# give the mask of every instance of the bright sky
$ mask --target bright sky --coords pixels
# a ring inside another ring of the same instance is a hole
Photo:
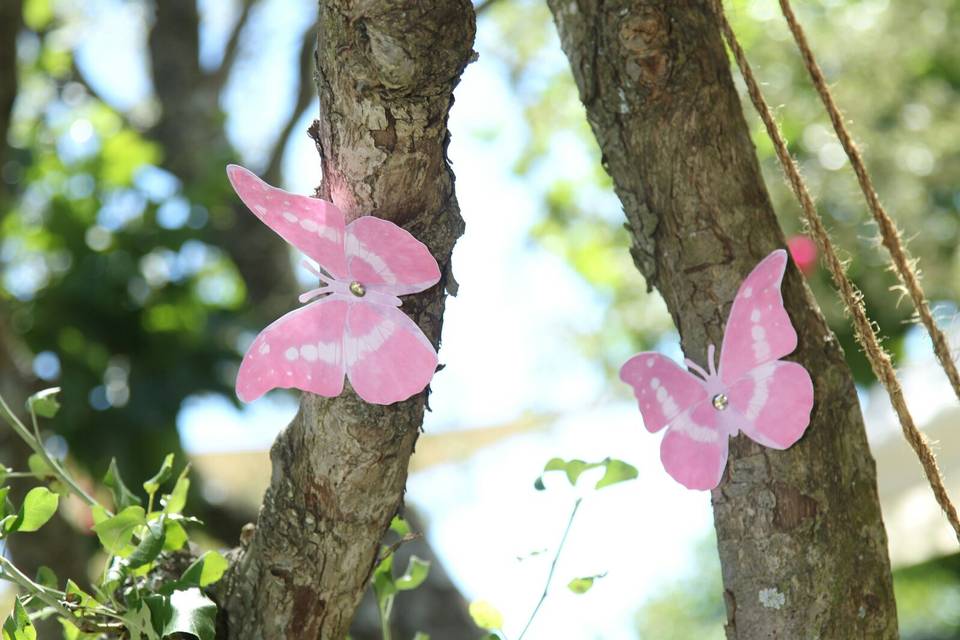
[[[551,553],[517,561],[518,557],[556,545],[576,495],[561,477],[548,478],[548,491],[536,493],[531,486],[547,459],[556,456],[596,460],[615,455],[640,469],[639,480],[596,492],[587,492],[558,569],[554,589],[528,638],[634,638],[633,619],[638,605],[662,583],[687,570],[693,544],[708,534],[712,522],[708,495],[686,491],[664,474],[658,459],[659,438],[644,433],[635,406],[609,387],[598,368],[582,357],[568,334],[570,326],[599,331],[603,312],[601,300],[557,257],[531,244],[528,233],[542,212],[539,195],[512,175],[509,168],[524,134],[521,109],[513,99],[503,70],[484,54],[485,20],[480,20],[479,60],[468,68],[456,93],[450,154],[457,177],[457,193],[468,227],[454,254],[454,270],[461,294],[448,301],[440,358],[448,366],[435,377],[426,433],[499,424],[529,412],[561,412],[565,416],[550,430],[517,437],[485,450],[466,463],[436,467],[411,477],[407,499],[427,517],[430,540],[454,580],[469,599],[488,599],[504,612],[508,637],[515,638],[541,593]],[[316,11],[314,1],[267,0],[254,21],[241,77],[252,85],[233,83],[227,96],[228,127],[247,163],[256,170],[291,103],[298,34]],[[91,31],[84,35],[79,60],[97,82],[101,93],[123,108],[139,104],[149,90],[141,53],[145,17],[135,5],[116,0],[87,2]],[[178,420],[187,449],[195,451],[266,448],[296,410],[289,399],[268,396],[239,412],[225,399],[205,398],[190,401]],[[288,147],[285,188],[307,194],[319,180],[319,161],[311,144],[303,135]],[[203,63],[215,65],[235,10],[233,3],[204,0]],[[588,595],[574,596],[564,586],[571,578],[607,572]],[[545,170],[578,171],[583,160],[566,155]],[[474,134],[478,131],[499,132],[491,141]]]

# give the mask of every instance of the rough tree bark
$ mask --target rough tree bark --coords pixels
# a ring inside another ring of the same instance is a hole
[[[707,343],[720,344],[723,325],[738,283],[764,255],[785,243],[760,174],[717,25],[707,0],[548,0],[592,127],[626,213],[636,267],[662,295],[681,334],[684,353],[704,365]],[[740,436],[732,442],[727,472],[712,497],[728,614],[727,638],[896,638],[897,626],[885,534],[877,496],[874,463],[869,451],[855,389],[841,351],[796,268],[791,263],[783,285],[785,303],[799,334],[799,346],[792,358],[806,365],[814,379],[816,402],[809,431],[799,443],[784,453],[765,449]]]
[[[405,300],[404,309],[438,345],[446,290],[456,289],[450,271],[450,254],[463,226],[453,188],[454,177],[446,158],[448,116],[454,87],[471,56],[476,20],[469,0],[436,0],[398,3],[387,0],[323,0],[319,10],[317,62],[321,115],[315,133],[323,164],[321,195],[335,202],[351,219],[367,213],[386,218],[404,227],[429,246],[445,275],[438,287]],[[343,638],[374,566],[381,538],[401,506],[408,464],[423,417],[426,393],[388,408],[365,404],[349,390],[331,401],[304,394],[299,413],[272,447],[273,476],[255,529],[222,584],[222,636],[237,640]]]

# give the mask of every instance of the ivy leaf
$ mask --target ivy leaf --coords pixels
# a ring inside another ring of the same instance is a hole
[[[74,582],[68,578],[65,589],[65,601],[79,608],[91,608],[99,605],[94,597],[84,591]]]
[[[110,489],[114,501],[115,509],[122,510],[130,506],[138,505],[142,504],[140,498],[131,492],[124,482],[120,474],[115,458],[112,458],[107,472],[103,478],[103,484]]]
[[[101,508],[94,508],[94,518],[96,523],[93,528],[104,548],[110,553],[116,555],[124,555],[130,551],[130,543],[134,532],[137,527],[145,524],[145,513],[143,508],[139,506],[131,506],[124,509],[114,516],[107,516]]]
[[[426,579],[428,575],[431,563],[416,556],[411,556],[405,573],[394,581],[395,588],[400,591],[406,591],[415,589],[421,585]]]
[[[19,597],[15,599],[14,608],[3,624],[2,631],[3,640],[37,640],[37,633],[30,620],[29,616],[23,606]]]
[[[228,563],[224,556],[215,551],[208,551],[201,556],[188,567],[181,576],[180,581],[184,586],[197,587],[203,588],[220,580],[228,567]]]
[[[170,477],[172,473],[174,458],[174,454],[171,453],[166,456],[158,472],[151,478],[143,483],[143,487],[147,494],[151,496],[155,494],[159,489]]]
[[[489,601],[479,600],[471,603],[468,610],[471,617],[476,625],[481,628],[487,630],[496,630],[502,628],[503,624],[503,616]]]
[[[144,603],[142,603],[136,610],[128,611],[123,617],[124,626],[129,633],[131,640],[160,640],[161,637],[154,627],[153,612],[152,608]]]
[[[388,598],[392,598],[397,592],[392,573],[393,559],[393,554],[391,553],[381,560],[374,571],[373,582],[374,591],[381,609]]]
[[[607,458],[603,463],[605,466],[605,472],[601,479],[595,484],[595,489],[600,489],[618,483],[631,480],[638,477],[638,470],[633,466],[620,460]]]
[[[152,562],[160,553],[163,550],[165,537],[164,517],[148,522],[146,532],[142,537],[138,545],[130,555],[127,561],[128,567],[132,569],[146,565]]]
[[[59,503],[59,496],[45,487],[36,487],[28,492],[20,509],[16,516],[11,515],[7,516],[1,521],[5,532],[32,532],[37,530],[53,517],[57,510]]]
[[[27,409],[32,413],[38,416],[46,418],[54,418],[60,408],[60,404],[56,397],[60,391],[60,387],[53,387],[38,392],[30,396],[27,401]]]

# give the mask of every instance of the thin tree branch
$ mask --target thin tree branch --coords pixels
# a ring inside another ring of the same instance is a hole
[[[223,59],[220,66],[212,77],[213,83],[218,92],[225,84],[236,61],[239,51],[239,43],[243,32],[248,22],[254,6],[258,4],[259,0],[243,0],[241,11],[225,47]]]
[[[317,23],[312,23],[304,32],[299,56],[300,74],[297,97],[295,104],[274,144],[264,174],[264,179],[271,184],[279,183],[281,164],[286,146],[294,128],[309,108],[316,94],[313,79],[315,68],[314,54],[316,39]]]

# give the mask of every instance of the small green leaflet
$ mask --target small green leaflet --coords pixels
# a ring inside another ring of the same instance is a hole
[[[468,610],[470,615],[477,626],[486,630],[497,630],[503,627],[503,617],[499,610],[487,601],[479,600],[471,603]]]
[[[37,633],[30,620],[29,616],[23,606],[19,597],[15,598],[14,609],[5,621],[2,628],[2,632],[3,640],[37,640]]]
[[[428,575],[430,567],[430,562],[413,555],[409,559],[407,568],[404,574],[393,581],[398,591],[402,591],[413,590],[420,586],[426,579]]]
[[[604,577],[607,574],[605,573],[592,576],[575,578],[570,581],[567,586],[569,590],[576,594],[583,594],[590,590],[594,584],[595,581]]]
[[[552,471],[563,471],[571,485],[575,486],[581,475],[586,471],[598,468],[604,468],[604,474],[595,485],[594,489],[601,489],[614,484],[634,479],[639,475],[636,468],[629,464],[617,459],[607,458],[599,462],[590,463],[577,459],[567,461],[561,458],[552,458],[546,463],[543,474]],[[542,475],[535,480],[534,487],[539,491],[545,490],[545,486]]]
[[[143,508],[139,506],[131,506],[124,509],[114,516],[109,516],[102,507],[94,506],[93,513],[95,523],[93,529],[97,534],[101,543],[108,552],[115,555],[126,555],[132,551],[131,540],[135,529],[139,526],[145,524],[145,513]]]
[[[103,482],[111,491],[114,502],[114,508],[119,511],[128,507],[141,504],[140,498],[131,492],[124,482],[120,474],[115,458],[112,458],[107,472],[103,478]]]
[[[8,515],[1,521],[4,532],[32,532],[37,530],[52,518],[57,510],[59,502],[59,496],[45,487],[35,487],[28,492],[20,509],[16,515]]]
[[[40,391],[30,396],[27,401],[27,410],[37,416],[45,418],[54,418],[60,408],[60,404],[56,396],[60,391],[60,387],[55,387]]]
[[[159,489],[170,477],[172,473],[174,458],[174,454],[171,453],[166,456],[158,472],[151,478],[143,483],[143,487],[148,495],[154,495]]]
[[[184,586],[199,587],[203,588],[220,580],[228,567],[228,563],[224,556],[215,551],[208,551],[190,565],[181,576],[180,581]]]

